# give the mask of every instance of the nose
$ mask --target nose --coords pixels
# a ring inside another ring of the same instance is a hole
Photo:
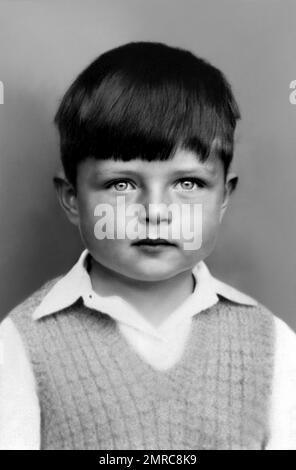
[[[146,224],[157,225],[164,223],[171,224],[171,214],[169,210],[169,204],[170,202],[162,190],[158,189],[154,189],[149,191],[148,191],[143,200],[142,204],[145,210],[142,216],[142,223],[144,220]]]

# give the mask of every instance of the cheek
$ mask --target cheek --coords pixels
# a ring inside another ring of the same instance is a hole
[[[103,257],[114,257],[120,250],[123,251],[122,245],[125,243],[125,239],[117,239],[116,237],[118,229],[122,229],[120,233],[124,233],[124,224],[125,220],[121,213],[121,208],[109,201],[104,201],[95,194],[92,198],[89,194],[88,197],[81,198],[79,202],[79,206],[80,222],[79,227],[81,236],[86,246]]]
[[[205,207],[203,211],[202,232],[203,240],[203,244],[209,243],[211,244],[215,242],[218,232],[220,225],[220,204],[214,204]]]
[[[84,241],[87,246],[94,243],[96,241],[94,229],[96,223],[98,219],[95,215],[95,209],[98,203],[97,199],[93,197],[89,196],[90,197],[83,196],[78,200],[79,218],[79,227],[81,235]]]

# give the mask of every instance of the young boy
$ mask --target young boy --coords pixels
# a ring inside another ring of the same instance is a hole
[[[69,272],[48,282],[23,303],[12,311],[10,317],[17,326],[27,347],[37,384],[41,415],[41,449],[166,449],[252,449],[295,448],[296,379],[296,336],[287,325],[255,300],[212,277],[204,261],[214,248],[219,227],[238,178],[230,170],[233,153],[233,138],[239,111],[228,82],[218,69],[187,51],[157,43],[139,42],[126,44],[102,55],[81,73],[64,96],[55,118],[60,133],[63,170],[54,180],[60,202],[70,221],[78,227],[86,249]],[[193,234],[194,242],[189,243],[188,230]]]

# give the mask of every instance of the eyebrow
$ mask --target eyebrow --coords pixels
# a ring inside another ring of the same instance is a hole
[[[169,176],[175,177],[173,176],[187,175],[191,173],[193,173],[201,171],[206,173],[207,174],[214,175],[216,172],[214,168],[206,167],[189,167],[187,168],[177,169],[171,172]],[[142,172],[140,171],[133,170],[125,169],[127,170],[121,169],[123,170],[112,169],[108,169],[104,171],[98,171],[97,174],[102,175],[106,175],[110,176],[113,174],[125,175],[138,176]]]

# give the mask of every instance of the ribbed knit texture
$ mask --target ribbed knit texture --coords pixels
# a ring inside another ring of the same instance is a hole
[[[167,371],[158,371],[144,361],[132,348],[121,334],[116,323],[110,316],[84,306],[81,297],[74,305],[59,312],[35,321],[31,317],[34,310],[59,277],[46,284],[10,313],[24,338],[29,351],[38,385],[42,414],[42,449],[140,449],[144,450],[213,449],[262,449],[267,441],[269,429],[268,420],[273,370],[274,346],[274,320],[272,315],[262,304],[257,307],[238,305],[223,298],[214,306],[194,316],[190,335],[182,356],[178,363]]]

